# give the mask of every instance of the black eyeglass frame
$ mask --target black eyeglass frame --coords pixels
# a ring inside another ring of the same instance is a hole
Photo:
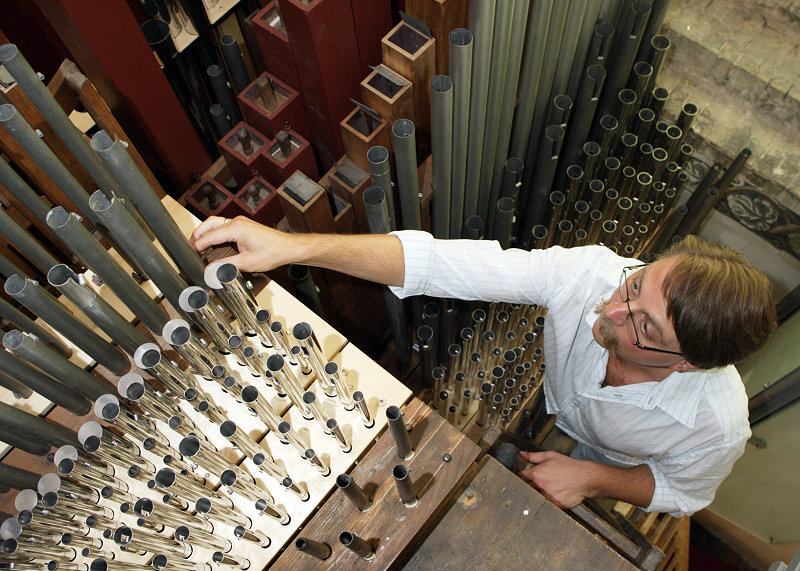
[[[627,271],[635,269],[639,270],[650,264],[641,264],[639,265],[623,267],[618,290],[621,300],[626,303],[628,310],[628,315],[626,319],[629,319],[633,327],[635,339],[631,336],[631,330],[626,326],[630,341],[637,347],[643,350],[680,356],[684,356],[682,353],[658,348],[650,347],[641,343],[638,333],[638,330],[633,313],[630,306],[630,297],[627,283],[628,279]]]

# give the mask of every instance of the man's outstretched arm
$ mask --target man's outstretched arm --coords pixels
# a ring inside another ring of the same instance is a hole
[[[237,247],[239,253],[222,260],[235,264],[240,270],[250,272],[270,270],[285,264],[296,263],[331,269],[356,277],[389,285],[403,286],[405,271],[402,245],[398,238],[384,234],[349,235],[331,234],[292,234],[281,232],[240,216],[229,221],[220,217],[210,217],[198,226],[190,237],[190,242],[198,252],[218,244],[231,243]]]
[[[574,507],[586,498],[601,497],[610,497],[645,508],[651,504],[655,488],[655,480],[649,467],[645,464],[628,468],[616,467],[585,460],[577,460],[559,453],[548,451],[546,452],[521,452],[520,457],[534,464],[518,472],[519,476],[541,492],[546,497],[555,504],[564,509]]]

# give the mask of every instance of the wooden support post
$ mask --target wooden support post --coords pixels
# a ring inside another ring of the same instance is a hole
[[[264,171],[265,167],[264,155],[259,151],[263,148],[268,148],[274,144],[274,139],[269,139],[244,122],[240,122],[218,142],[218,146],[233,177],[240,186]]]
[[[299,90],[301,83],[294,62],[286,31],[275,1],[274,0],[267,3],[265,7],[252,18],[252,22],[266,70],[294,88]]]
[[[352,205],[355,216],[357,232],[366,233],[370,232],[363,199],[364,192],[370,185],[370,179],[368,173],[353,163],[348,157],[343,157],[326,175],[331,188],[345,201]]]
[[[270,100],[268,92],[265,96],[268,101],[261,97],[260,90],[257,84],[258,79],[251,84],[241,93],[237,96],[245,121],[250,124],[266,136],[272,139],[280,131],[288,128],[294,130],[307,140],[311,139],[311,133],[299,93],[289,85],[281,80],[276,76],[265,72],[260,77],[269,80],[271,84],[271,89],[274,99]]]
[[[402,118],[414,119],[414,102],[412,85],[410,81],[383,65],[378,65],[361,83],[361,93],[363,102],[369,107],[377,112],[391,128],[395,121]],[[392,146],[387,147],[391,152]]]
[[[405,22],[400,22],[381,40],[382,46],[383,63],[390,68],[412,82],[414,98],[414,121],[416,128],[416,136],[418,156],[420,160],[429,154],[430,142],[430,82],[435,72],[435,39],[426,36]]]
[[[449,33],[456,28],[468,28],[468,20],[469,4],[467,0],[406,0],[405,11],[411,16],[423,22],[430,27],[432,36],[436,41],[436,73],[447,75],[449,71]]]
[[[378,145],[390,148],[392,138],[389,124],[381,119],[365,111],[359,107],[355,107],[351,113],[341,121],[340,126],[346,154],[353,163],[368,172],[370,167],[366,156],[369,149],[374,146]]]
[[[281,0],[281,12],[301,84],[300,90],[305,104],[307,117],[314,136],[314,143],[324,170],[328,170],[343,153],[344,149],[338,124],[352,109],[351,99],[356,99],[359,94],[359,85],[362,75],[353,16],[349,0],[314,0],[306,4],[301,0]]]
[[[263,177],[275,186],[279,186],[294,172],[299,170],[314,181],[319,178],[316,162],[309,142],[293,130],[286,130],[276,135],[276,139],[271,140],[269,144],[265,145],[260,151],[263,158],[262,163],[263,169],[261,173]],[[282,150],[281,141],[285,137],[283,144],[290,150]]]

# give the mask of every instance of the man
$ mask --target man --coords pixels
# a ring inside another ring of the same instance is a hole
[[[300,263],[332,269],[389,285],[398,296],[426,295],[544,305],[549,309],[543,337],[548,376],[544,386],[548,412],[557,415],[557,425],[579,443],[571,457],[552,452],[522,453],[532,465],[519,474],[560,507],[573,507],[588,497],[612,497],[655,511],[687,516],[712,502],[716,489],[742,453],[750,435],[745,391],[733,364],[763,345],[775,325],[775,310],[768,279],[731,250],[691,237],[650,265],[620,257],[601,246],[526,251],[513,249],[502,251],[495,241],[436,240],[424,232],[354,236],[281,233],[241,217],[233,220],[211,217],[197,228],[190,239],[198,252],[221,242],[235,242],[240,253],[227,259],[244,271],[268,270],[287,263]]]

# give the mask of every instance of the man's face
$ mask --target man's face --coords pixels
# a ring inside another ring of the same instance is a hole
[[[683,360],[682,356],[642,349],[635,344],[637,333],[640,345],[677,352],[681,352],[671,320],[667,319],[667,304],[662,291],[663,281],[676,262],[676,258],[668,258],[636,270],[629,271],[626,282],[629,301],[625,303],[619,288],[615,289],[608,299],[598,304],[595,311],[600,315],[593,327],[593,334],[596,341],[614,355],[625,361],[647,366],[668,366]]]

